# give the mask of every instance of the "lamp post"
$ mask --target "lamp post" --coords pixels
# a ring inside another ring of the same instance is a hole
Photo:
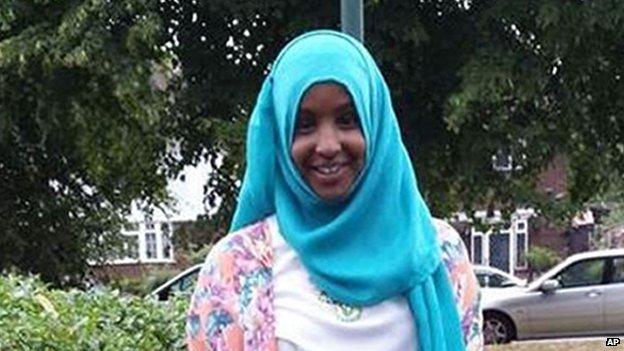
[[[343,32],[352,36],[363,43],[364,41],[363,14],[363,0],[341,0],[341,28]]]

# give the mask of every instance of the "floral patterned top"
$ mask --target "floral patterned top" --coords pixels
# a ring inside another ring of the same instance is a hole
[[[265,219],[228,235],[217,243],[209,255],[199,275],[187,317],[187,343],[189,351],[277,351],[272,283],[273,250],[268,221]],[[443,221],[435,220],[442,251],[442,258],[451,278],[461,319],[461,324],[467,350],[483,350],[482,321],[479,288],[463,242],[455,230]]]

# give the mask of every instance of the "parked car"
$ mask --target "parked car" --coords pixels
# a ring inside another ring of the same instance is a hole
[[[155,298],[161,301],[167,301],[171,295],[175,293],[191,294],[197,280],[202,264],[197,264],[185,270],[171,279],[154,289],[148,296],[148,298]]]
[[[526,281],[522,279],[516,277],[499,269],[493,267],[478,265],[474,265],[473,268],[476,276],[478,280],[480,286],[484,288],[503,288],[523,286],[526,284]]]
[[[504,289],[483,289],[484,335],[486,343],[505,343],[515,339],[519,340],[537,338],[618,335],[624,334],[624,249],[617,249],[589,252],[572,255],[527,286]]]

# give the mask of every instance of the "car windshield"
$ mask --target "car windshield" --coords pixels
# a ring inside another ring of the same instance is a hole
[[[497,274],[493,274],[481,273],[482,274],[477,274],[477,278],[481,287],[500,287],[504,284],[503,283],[508,281],[510,280],[505,277]]]
[[[191,291],[194,286],[195,286],[198,276],[198,270],[197,272],[193,272],[183,277],[177,282],[171,286],[171,293],[178,293],[182,292],[185,293]]]
[[[523,285],[524,283],[519,279],[511,275],[508,275],[502,272],[499,272],[490,268],[475,267],[475,274],[479,283],[480,287],[507,287]]]

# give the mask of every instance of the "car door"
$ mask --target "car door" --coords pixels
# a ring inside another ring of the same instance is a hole
[[[584,335],[600,333],[604,327],[604,287],[606,260],[602,259],[589,259],[576,262],[558,272],[553,278],[559,282],[560,287],[551,292],[534,295],[531,302],[528,306],[531,333],[536,336],[551,336]]]
[[[605,334],[616,334],[620,335],[624,334],[624,256],[613,257],[609,266],[609,278],[608,285],[605,286],[604,291],[605,315]]]

